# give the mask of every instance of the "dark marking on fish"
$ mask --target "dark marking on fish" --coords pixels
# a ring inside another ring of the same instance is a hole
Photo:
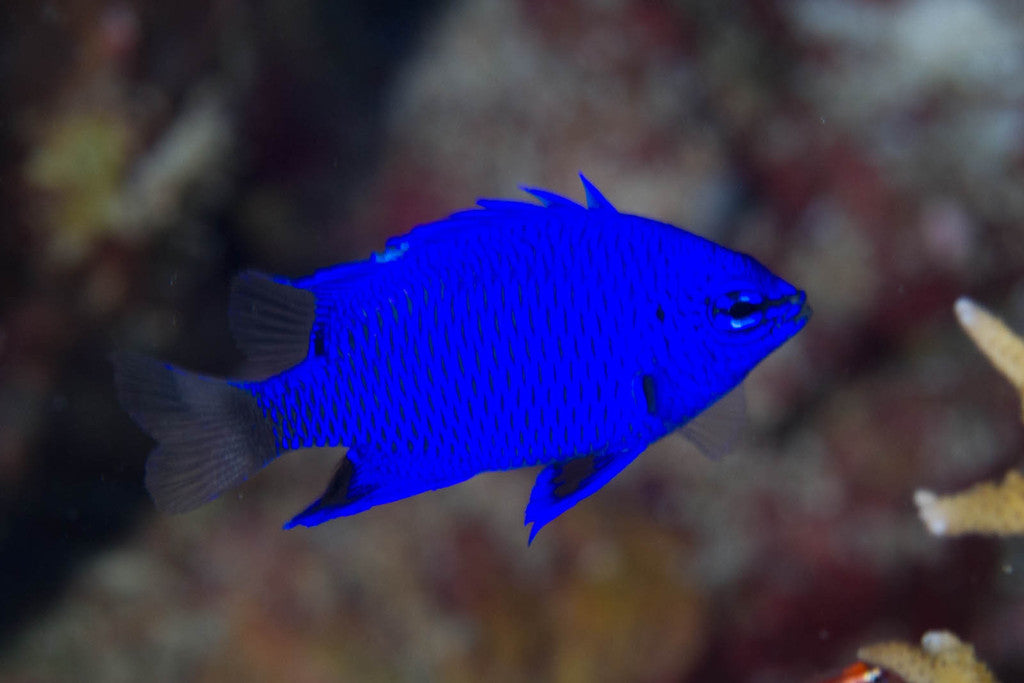
[[[651,415],[655,415],[657,410],[656,382],[654,376],[646,373],[642,379],[642,386],[644,395],[646,400],[647,412]]]
[[[318,357],[323,357],[327,355],[326,348],[325,331],[323,325],[316,325],[313,332],[314,350],[314,354]]]

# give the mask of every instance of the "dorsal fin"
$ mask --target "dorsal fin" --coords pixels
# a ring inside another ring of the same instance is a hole
[[[615,208],[591,182],[580,172],[580,178],[585,189],[587,205],[587,209],[600,209],[613,211],[617,211]]]
[[[521,190],[532,196],[540,202],[540,206],[526,202],[514,200],[482,198],[477,201],[478,206],[488,211],[507,212],[514,212],[535,210],[545,208],[580,209],[584,208],[591,209],[616,211],[615,207],[603,195],[581,172],[580,177],[585,191],[586,201],[586,207],[566,197],[544,189],[524,186],[520,186]],[[471,217],[475,210],[454,213],[451,218]]]
[[[324,294],[359,286],[379,268],[388,267],[402,259],[409,245],[403,243],[405,236],[388,240],[385,251],[372,254],[370,258],[364,260],[338,264],[318,270],[310,275],[295,280],[291,283],[297,288],[310,291],[319,298]]]
[[[543,208],[537,205],[522,201],[515,200],[480,198],[476,202],[478,206],[489,211],[503,212],[534,211]]]
[[[310,344],[310,336],[316,313],[316,296],[310,291],[276,281],[270,276],[256,271],[245,271],[233,280],[229,306],[229,325],[237,344],[249,359],[251,372],[258,374],[274,374],[297,364],[306,357]]]
[[[517,200],[492,198],[477,199],[477,207],[453,212],[447,218],[415,226],[409,233],[388,239],[386,251],[375,255],[366,261],[351,264],[344,272],[335,274],[336,267],[296,282],[299,287],[307,287],[316,292],[325,287],[333,288],[352,277],[357,277],[378,266],[418,260],[420,248],[440,243],[450,245],[451,240],[463,238],[478,239],[489,229],[504,230],[500,220],[507,217],[522,218],[533,218],[548,209],[569,209],[580,212],[589,209],[617,211],[612,205],[588,179],[580,174],[586,194],[587,207],[547,190],[525,186],[520,188],[541,203]]]
[[[524,186],[520,186],[521,190],[529,194],[539,200],[544,207],[554,207],[580,209],[583,208],[581,205],[565,197],[546,190]]]

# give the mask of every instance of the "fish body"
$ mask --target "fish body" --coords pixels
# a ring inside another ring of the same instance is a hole
[[[466,480],[480,472],[543,465],[525,515],[533,536],[546,523],[605,484],[655,440],[680,429],[713,456],[735,436],[734,406],[724,398],[758,362],[804,326],[809,314],[803,294],[752,259],[676,227],[650,219],[620,213],[584,178],[587,207],[543,190],[528,190],[541,204],[493,199],[390,240],[386,250],[364,261],[336,266],[295,281],[248,272],[236,279],[231,306],[231,327],[244,352],[269,376],[260,381],[221,380],[196,375],[142,356],[124,355],[117,359],[120,396],[126,409],[160,444],[147,463],[147,486],[159,508],[174,512],[193,509],[243,480],[283,452],[314,446],[346,446],[348,451],[323,495],[286,526],[309,525]]]

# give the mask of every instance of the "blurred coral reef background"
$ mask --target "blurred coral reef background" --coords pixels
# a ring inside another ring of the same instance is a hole
[[[955,631],[1003,681],[1024,680],[1024,549],[1018,540],[933,538],[914,515],[914,490],[958,491],[1020,465],[1024,446],[1018,398],[957,328],[951,303],[966,293],[1024,331],[1024,15],[1012,0],[679,0],[675,2],[583,0],[159,2],[11,0],[1,25],[0,296],[0,681],[691,681],[791,683],[833,676],[867,641],[916,639],[931,628]],[[236,493],[184,517],[157,516],[140,482],[150,443],[116,406],[107,354],[114,349],[139,349],[206,372],[229,375],[242,360],[229,338],[226,309],[230,276],[247,266],[293,276],[379,249],[387,237],[471,204],[477,196],[516,196],[519,183],[579,196],[580,169],[621,209],[674,222],[753,255],[808,292],[816,314],[809,327],[750,376],[750,427],[741,446],[721,462],[708,462],[672,441],[657,445],[604,490],[549,526],[528,549],[522,518],[533,472],[497,473],[309,530],[281,531],[280,525],[320,492],[338,454],[316,450],[283,458]]]

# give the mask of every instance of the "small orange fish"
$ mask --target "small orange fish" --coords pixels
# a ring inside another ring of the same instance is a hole
[[[858,662],[843,670],[837,677],[830,678],[820,683],[880,683],[885,680],[885,673],[880,667],[870,666],[862,662]]]

